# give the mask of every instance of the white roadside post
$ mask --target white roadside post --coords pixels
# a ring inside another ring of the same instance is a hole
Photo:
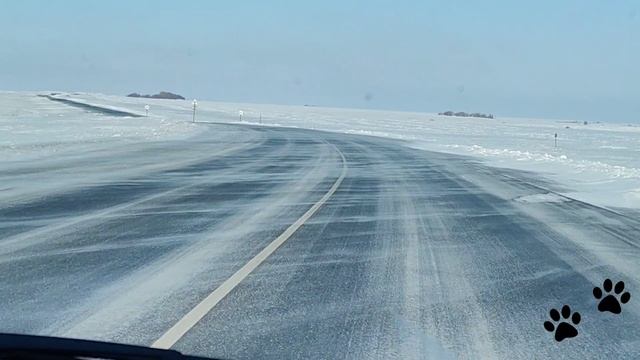
[[[192,103],[193,106],[192,121],[194,124],[196,121],[196,113],[197,101],[195,98]]]
[[[240,122],[242,122],[243,112],[242,110],[239,110],[239,116]]]
[[[559,134],[555,133],[554,140],[555,140],[554,145],[555,148],[557,148],[557,141],[558,135]]]
[[[149,107],[149,105],[145,105],[145,114],[147,118],[149,114],[150,105]]]

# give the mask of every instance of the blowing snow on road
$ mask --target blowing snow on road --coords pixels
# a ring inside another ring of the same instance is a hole
[[[143,100],[87,95],[83,99],[94,109],[78,108],[31,94],[8,93],[1,96],[33,105],[37,112],[22,114],[14,108],[0,125],[22,130],[21,137],[0,138],[4,159],[0,161],[0,331],[116,341],[150,346],[177,324],[187,324],[169,346],[197,355],[234,359],[281,358],[327,359],[482,358],[511,359],[546,358],[640,358],[640,307],[633,297],[640,286],[640,222],[633,210],[605,207],[569,196],[562,186],[535,172],[488,166],[477,158],[416,148],[415,141],[297,128],[231,123],[224,110],[203,111],[197,124],[189,124],[188,102],[156,101],[151,107],[152,117],[113,116],[113,107],[138,114]],[[578,335],[558,343],[543,323],[554,320],[550,310],[567,304],[582,317],[572,323]],[[617,295],[630,290],[632,299],[621,302],[621,314],[599,311],[594,286]],[[34,142],[32,127],[49,134],[65,133],[60,142]],[[602,284],[605,279],[624,280],[625,291]],[[325,127],[308,117],[306,127]],[[193,322],[187,318],[196,308],[200,314]],[[202,301],[220,292],[214,303]],[[99,113],[100,105],[112,112]]]

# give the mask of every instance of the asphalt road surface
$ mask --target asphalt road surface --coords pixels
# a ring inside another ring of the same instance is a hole
[[[526,359],[537,358],[639,358],[640,221],[635,217],[556,195],[556,186],[533,174],[486,167],[470,158],[412,149],[395,140],[294,129],[213,124],[203,124],[211,129],[190,140],[143,144],[67,157],[46,164],[35,161],[0,170],[0,180],[21,194],[0,203],[0,331],[76,337],[152,345],[223,284],[232,286],[177,338],[171,346],[186,353],[233,359],[299,359],[478,358]],[[606,279],[623,280],[632,297],[619,314],[599,311],[592,290]],[[581,315],[576,337],[559,342],[543,326],[551,310],[567,304]],[[232,277],[315,206],[314,212],[285,237],[281,245],[239,278]]]

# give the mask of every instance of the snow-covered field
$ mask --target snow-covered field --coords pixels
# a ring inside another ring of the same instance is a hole
[[[242,121],[273,126],[297,127],[396,138],[408,141],[411,146],[424,149],[474,156],[491,165],[540,172],[559,184],[557,191],[565,195],[602,206],[640,208],[640,117],[635,124],[616,123],[614,119],[605,119],[601,122],[585,124],[575,121],[510,118],[484,119],[448,117],[425,113],[420,113],[255,104],[241,104],[198,101],[198,121],[240,122],[239,110],[243,112]],[[4,159],[21,159],[64,151],[72,151],[109,142],[143,141],[186,137],[197,133],[201,127],[191,124],[191,101],[145,99],[95,94],[76,93],[63,96],[92,104],[105,105],[144,114],[144,105],[150,104],[150,118],[109,118],[108,124],[97,116],[87,117],[84,112],[38,97],[33,93],[5,93],[0,93],[0,155]],[[558,148],[554,146],[554,133],[558,133]]]
[[[158,142],[183,139],[198,133],[203,129],[188,122],[160,117],[120,117],[91,112],[37,96],[37,93],[13,92],[0,92],[0,203],[7,204],[13,201],[56,191],[65,191],[81,184],[92,184],[116,177],[126,178],[139,171],[163,165],[152,163],[153,158],[134,155]],[[169,164],[174,160],[171,153],[163,155],[164,162]]]
[[[102,147],[130,142],[161,140],[187,137],[197,131],[197,127],[192,124],[160,117],[138,118],[116,117],[91,113],[37,96],[37,93],[14,92],[0,92],[0,157],[2,161],[13,160],[19,161],[53,156],[72,152],[76,153]]]

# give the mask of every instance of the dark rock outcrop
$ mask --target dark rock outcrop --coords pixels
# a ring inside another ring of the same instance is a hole
[[[450,111],[446,111],[444,112],[438,113],[439,115],[448,116],[467,117],[484,118],[493,119],[495,115],[491,114],[476,113],[456,112]]]
[[[182,100],[186,99],[183,96],[169,92],[163,91],[160,92],[160,93],[152,95],[142,95],[138,93],[132,93],[126,96],[130,97],[143,98],[164,99],[178,99]]]

